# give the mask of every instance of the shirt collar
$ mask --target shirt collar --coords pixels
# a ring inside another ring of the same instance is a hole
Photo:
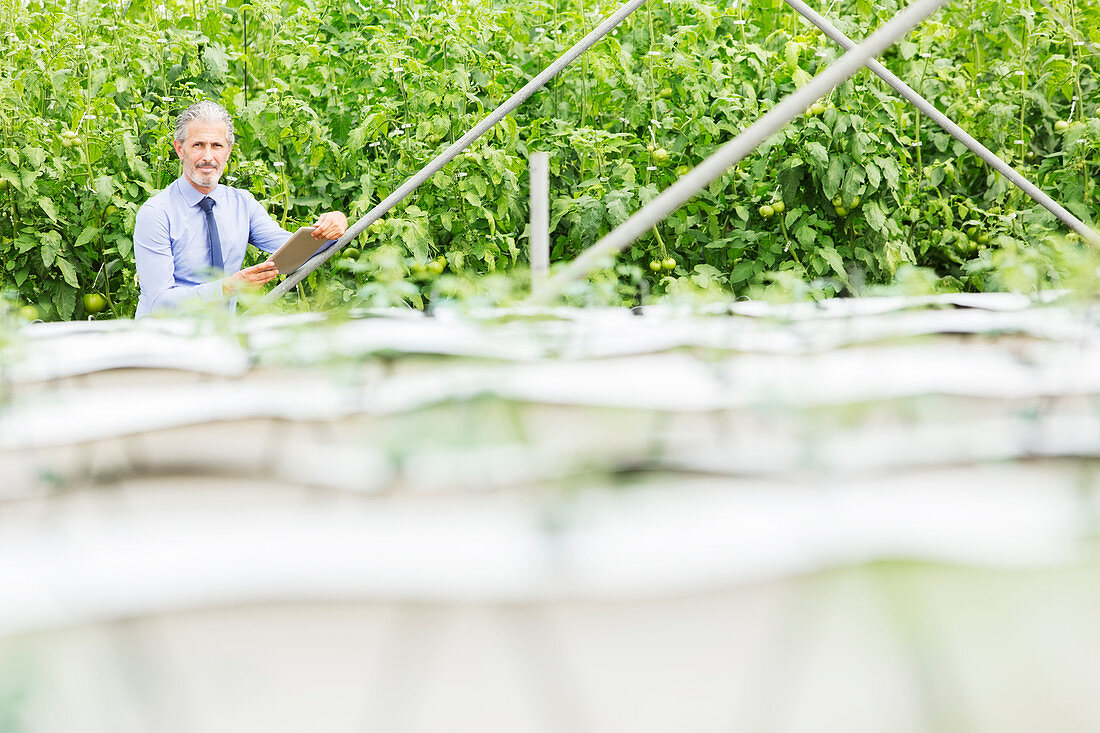
[[[186,204],[190,207],[196,206],[205,196],[193,186],[185,176],[181,175],[175,183]],[[209,195],[212,199],[220,205],[224,202],[225,187],[219,183]]]

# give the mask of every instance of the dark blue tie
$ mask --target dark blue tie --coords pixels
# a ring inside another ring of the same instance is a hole
[[[215,203],[213,199],[209,197],[205,197],[197,203],[205,211],[207,230],[207,236],[210,259],[212,267],[217,270],[224,270],[224,265],[219,234],[212,210]]]

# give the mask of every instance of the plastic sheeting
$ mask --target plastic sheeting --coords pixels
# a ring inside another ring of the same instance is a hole
[[[6,398],[0,418],[0,714],[24,683],[23,730],[171,730],[271,730],[266,699],[286,730],[307,730],[323,717],[329,730],[701,730],[757,729],[826,730],[1094,730],[1096,680],[1080,672],[1097,654],[1100,417],[1097,318],[1092,305],[997,294],[913,299],[852,299],[813,304],[720,303],[701,312],[676,308],[365,312],[344,320],[307,315],[208,323],[176,320],[35,325],[0,356]],[[332,623],[359,643],[359,658],[318,641],[312,674],[293,671],[310,653],[294,635]],[[219,643],[257,661],[280,649],[289,668],[256,662],[247,690],[220,676]],[[1034,655],[1046,625],[1075,640],[1038,662],[1034,674],[1008,674],[1012,655]],[[1013,616],[1014,578],[1046,594],[1034,617]],[[777,704],[796,699],[788,727],[766,723],[756,684]],[[456,652],[445,639],[465,610],[477,620]],[[447,693],[433,686],[434,654],[458,687]],[[846,684],[856,679],[877,702],[856,706]],[[831,612],[836,597],[844,613],[819,633],[812,619]],[[925,685],[944,675],[958,678],[951,695]],[[638,674],[640,665],[684,669],[680,675]],[[87,658],[118,674],[83,674]],[[944,641],[928,625],[971,636]],[[749,621],[760,596],[771,611]],[[753,642],[776,613],[778,629]],[[361,686],[344,690],[338,670]],[[300,697],[277,694],[291,680]],[[1070,606],[1092,613],[1051,615]]]

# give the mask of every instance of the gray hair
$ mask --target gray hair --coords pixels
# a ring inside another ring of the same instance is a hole
[[[176,121],[175,134],[175,140],[181,143],[186,140],[189,126],[193,121],[214,122],[224,123],[226,131],[226,140],[229,145],[234,144],[234,127],[232,119],[227,111],[220,104],[205,100],[193,104],[180,114]]]

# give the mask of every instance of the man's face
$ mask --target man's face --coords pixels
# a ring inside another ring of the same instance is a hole
[[[184,176],[198,189],[204,193],[209,193],[216,187],[232,148],[227,139],[225,124],[218,122],[197,121],[190,122],[187,132],[187,138],[183,141],[174,141],[174,147],[182,163]]]

